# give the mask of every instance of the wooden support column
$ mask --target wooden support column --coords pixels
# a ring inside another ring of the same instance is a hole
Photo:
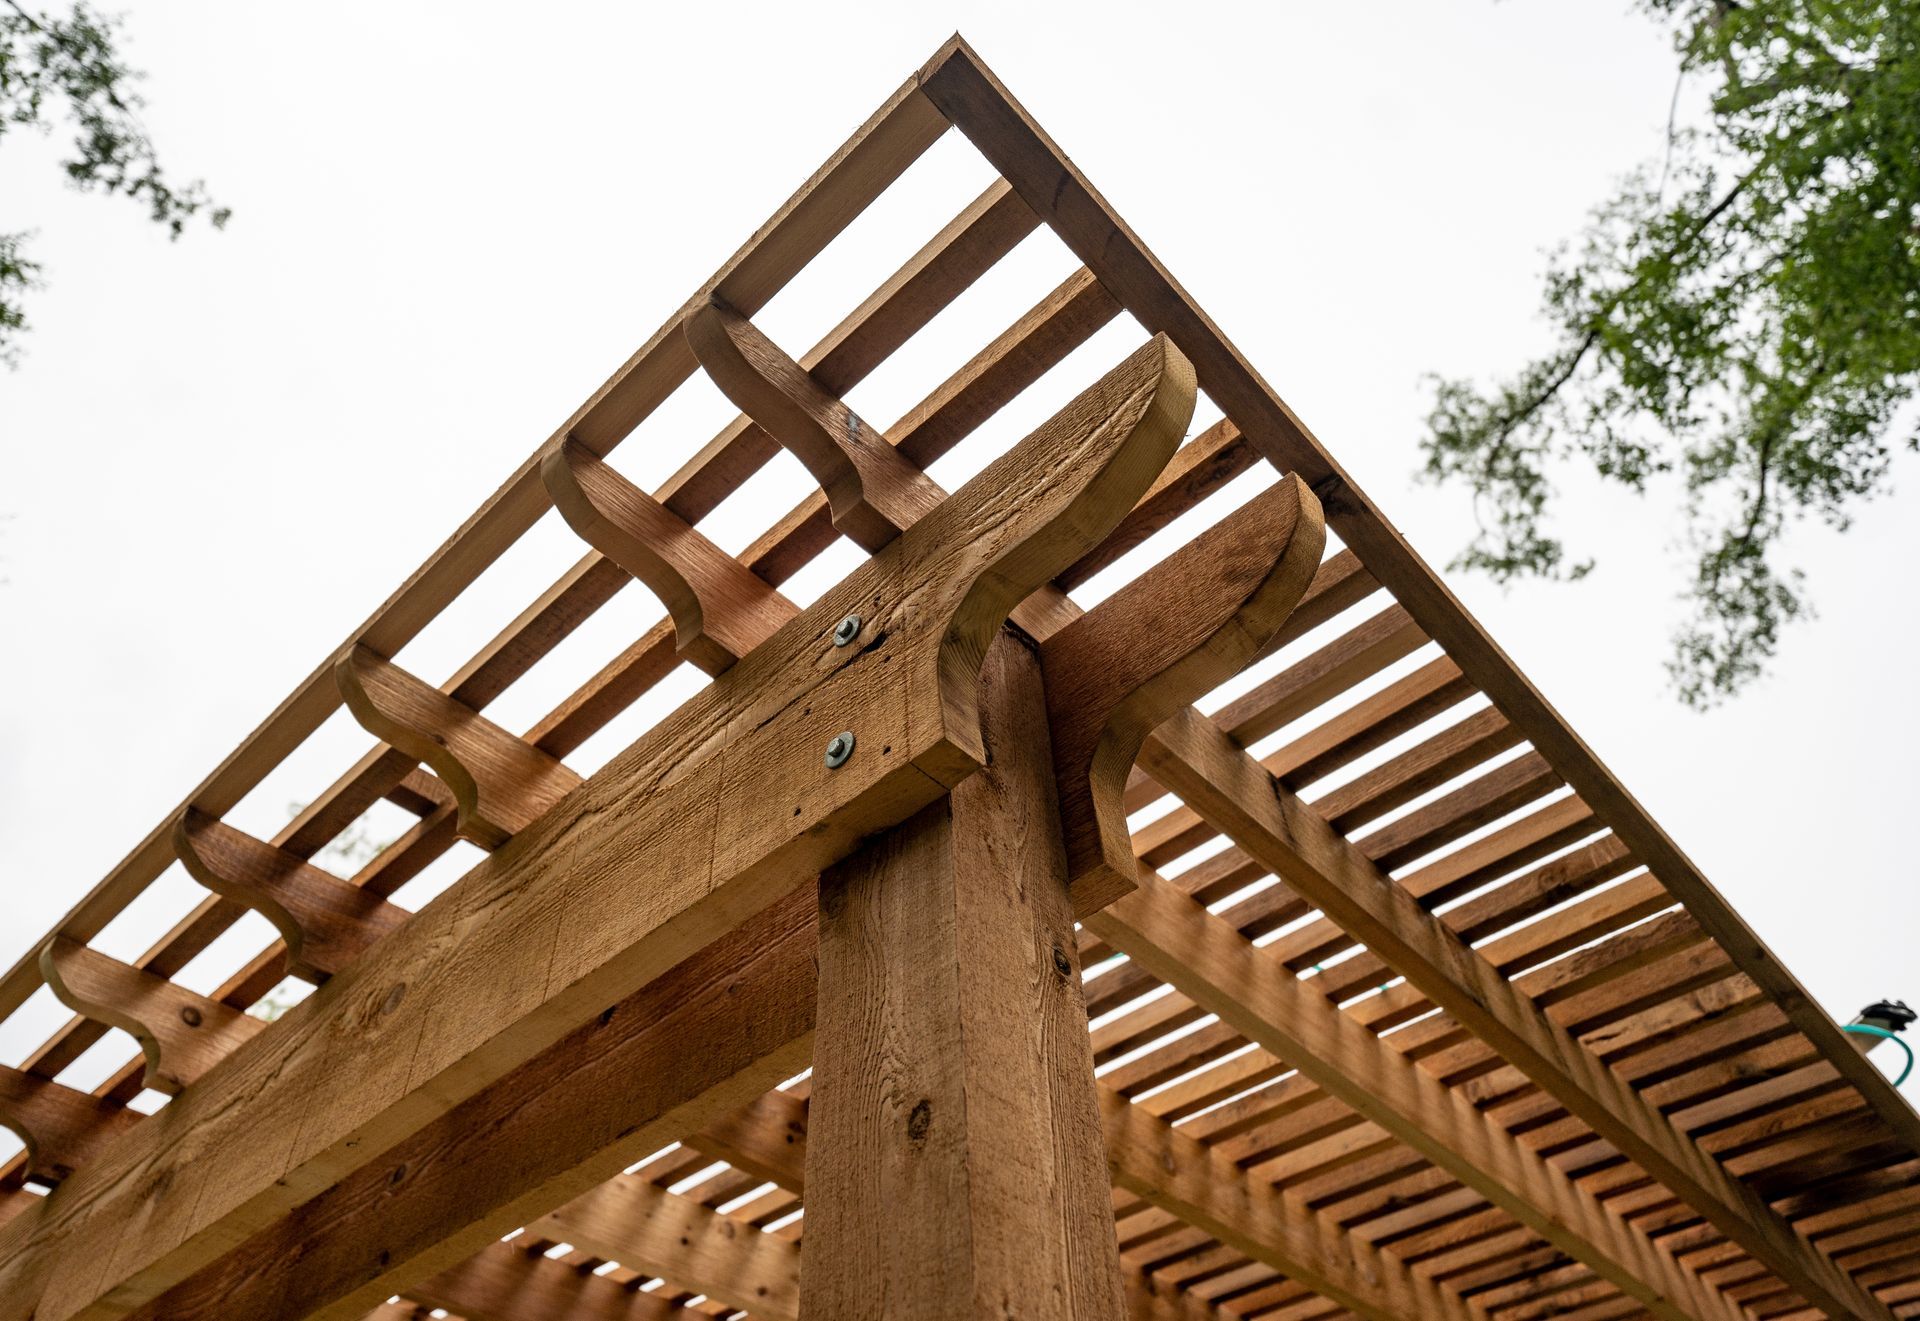
[[[245,1241],[377,1165],[385,1153],[482,1093],[606,1011],[969,777],[986,755],[977,721],[979,660],[1012,608],[1098,544],[1160,473],[1192,413],[1195,380],[1183,361],[1156,341],[1137,352],[559,802],[536,814],[501,848],[170,1105],[162,1122],[141,1125],[62,1186],[59,1197],[0,1226],[0,1321],[99,1321],[128,1314],[198,1273],[231,1261]],[[341,665],[343,684],[373,715],[457,771],[456,742],[477,772],[518,764],[484,726],[445,707],[446,698],[371,654],[353,653]],[[859,648],[832,645],[837,622],[859,608],[874,640]],[[861,735],[855,755],[836,769],[821,765],[821,749],[848,727]],[[499,821],[499,797],[480,793],[478,818]]]
[[[889,1317],[1119,1318],[1125,1314],[1105,1156],[1087,1036],[1037,660],[1009,633],[988,651],[979,700],[989,768],[824,874],[820,886],[820,975],[807,1168],[808,1193],[801,1315],[807,1321]]]

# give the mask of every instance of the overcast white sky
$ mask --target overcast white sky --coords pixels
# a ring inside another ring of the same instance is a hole
[[[1368,6],[1183,4],[279,5],[122,1],[132,63],[150,72],[148,121],[170,171],[204,178],[235,214],[229,230],[169,245],[132,204],[65,191],[49,144],[13,135],[0,153],[0,230],[34,229],[45,276],[21,370],[0,376],[0,964],[24,953],[322,659],[957,26],[1432,561],[1448,560],[1471,528],[1462,494],[1413,485],[1427,373],[1497,373],[1545,343],[1535,312],[1543,250],[1571,234],[1619,174],[1660,150],[1675,70],[1665,35],[1616,0],[1378,0]],[[1677,706],[1661,675],[1682,567],[1670,499],[1645,501],[1569,482],[1569,536],[1601,565],[1582,585],[1501,591],[1458,577],[1456,591],[1830,1010],[1844,1019],[1878,996],[1920,999],[1911,868],[1895,826],[1913,815],[1916,631],[1906,573],[1920,547],[1911,501],[1870,509],[1851,533],[1800,539],[1823,618],[1791,635],[1774,677],[1726,709],[1701,717]],[[366,741],[341,729],[340,754],[301,785],[272,785],[236,819],[266,834]],[[769,330],[797,352],[865,290],[814,305],[800,297]],[[489,629],[426,640],[405,659],[439,682]],[[97,944],[131,956],[177,915],[157,900]],[[881,216],[872,245],[910,252],[958,206],[893,231]],[[634,440],[617,457],[635,475],[664,475],[681,452]],[[763,527],[794,495],[760,487],[742,517]],[[13,1063],[47,1023],[0,1032],[0,1059]],[[648,611],[630,603],[606,628],[640,628]],[[578,551],[563,535],[547,548],[555,568]],[[973,346],[1001,326],[975,321]]]

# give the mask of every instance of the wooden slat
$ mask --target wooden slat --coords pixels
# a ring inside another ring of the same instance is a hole
[[[377,1301],[435,1275],[701,1125],[725,1119],[748,1100],[807,1065],[814,1017],[815,902],[804,887],[626,1000],[614,1004],[521,1069],[446,1114],[231,1253],[131,1315],[141,1321],[176,1321],[184,1317],[293,1316],[345,1321]]]
[[[581,1019],[637,988],[878,828],[909,815],[979,763],[969,664],[1016,603],[1095,544],[1149,486],[1180,437],[1162,394],[1173,360],[1156,341],[1139,351],[544,816],[370,952],[169,1110],[167,1125],[137,1129],[99,1170],[80,1174],[55,1214],[0,1227],[0,1317],[39,1304],[38,1321],[123,1311],[208,1264],[241,1233],[257,1229],[556,1041]],[[823,672],[819,645],[855,601],[872,610],[886,646],[847,650]],[[173,1137],[159,1164],[179,1169],[160,1195],[125,1184],[124,1171],[154,1158],[161,1126]],[[819,760],[832,734],[857,724],[868,737],[862,752],[836,771]],[[267,1138],[276,1104],[306,1113],[292,1150]],[[648,902],[617,911],[606,902],[611,876],[624,876]],[[56,1253],[101,1269],[43,1279]],[[563,914],[576,914],[583,934],[557,940]],[[340,1049],[383,1066],[341,1069]],[[118,1242],[118,1264],[87,1243]],[[710,866],[691,872],[680,859],[705,853]]]
[[[921,70],[920,87],[1146,328],[1169,333],[1195,363],[1204,390],[1282,470],[1301,474],[1327,507],[1330,525],[1416,620],[1579,794],[1699,919],[1742,968],[1782,1004],[1798,1027],[1835,1065],[1907,1147],[1920,1152],[1920,1115],[1848,1043],[1838,1027],[1469,614],[1418,554],[996,79],[962,39],[954,38]],[[1888,1312],[1765,1213],[1757,1220],[1769,1262],[1826,1305],[1878,1317]]]
[[[1330,1237],[1327,1227],[1190,1138],[1111,1092],[1102,1092],[1102,1110],[1108,1129],[1114,1179],[1124,1188],[1163,1207],[1251,1257],[1273,1266],[1356,1314],[1377,1321],[1398,1321],[1410,1317],[1464,1317],[1471,1314],[1458,1300],[1379,1253],[1348,1241],[1337,1254],[1325,1250]]]
[[[56,935],[41,952],[42,973],[55,996],[70,1009],[100,1023],[119,1028],[135,1038],[146,1061],[145,1086],[175,1096],[265,1027],[265,1023],[215,1000],[111,958],[77,942]]]
[[[935,141],[948,125],[910,80],[727,262],[688,306],[718,290],[737,309],[756,311]],[[340,705],[329,662],[320,666],[153,832],[54,927],[74,940],[88,940],[172,861],[172,822],[188,807],[224,816]],[[392,656],[538,519],[547,507],[531,458],[349,638]],[[685,312],[675,314],[555,434],[574,434],[604,454],[691,372],[694,363],[679,330]],[[0,1014],[12,1013],[40,983],[36,964],[29,955],[0,979]]]
[[[454,793],[458,833],[484,848],[497,849],[580,785],[580,777],[560,761],[359,643],[343,652],[335,672],[345,701],[358,723],[389,746],[432,767]]]
[[[568,438],[547,450],[542,462],[542,479],[561,514],[576,533],[643,583],[663,602],[674,622],[679,655],[711,674],[722,672],[798,611],[769,585],[654,498],[640,490],[578,441]]]
[[[1155,776],[1404,975],[1418,990],[1465,1025],[1582,1119],[1803,1293],[1840,1313],[1874,1315],[1883,1309],[1780,1220],[1756,1194],[1704,1155],[1556,1024],[1375,866],[1210,722],[1194,715],[1167,723],[1149,744],[1145,760]]]
[[[454,1267],[407,1289],[409,1297],[474,1321],[550,1321],[563,1317],[571,1321],[698,1321],[699,1315],[647,1292],[630,1289],[614,1281],[538,1255],[530,1255],[508,1243],[494,1243]]]
[[[1086,920],[1109,941],[1316,1081],[1325,1091],[1410,1146],[1526,1225],[1636,1296],[1658,1315],[1671,1318],[1732,1318],[1737,1314],[1647,1243],[1619,1227],[1590,1195],[1493,1126],[1468,1103],[1326,1001],[1311,987],[1158,877],[1143,871],[1140,891]],[[1250,1163],[1242,1152],[1235,1164]]]
[[[715,1213],[691,1198],[678,1196],[637,1176],[618,1176],[585,1193],[531,1226],[529,1232],[562,1239],[594,1254],[670,1280],[674,1284],[760,1316],[796,1321],[799,1315],[799,1246],[753,1229],[745,1222]]]

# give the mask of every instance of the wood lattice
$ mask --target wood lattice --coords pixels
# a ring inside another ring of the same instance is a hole
[[[1607,771],[961,40],[950,41],[367,622],[0,982],[0,1017],[45,984],[77,1015],[0,1081],[0,1117],[28,1146],[0,1175],[0,1319],[421,1316],[478,1320],[986,1316],[1179,1319],[1920,1316],[1920,1119]],[[1000,177],[808,352],[791,357],[752,318],[951,127]],[[1050,232],[1082,265],[887,428],[858,416],[844,398],[1020,243]],[[478,654],[437,686],[392,659],[551,508],[591,549]],[[486,709],[633,579],[668,615],[520,734]],[[1133,320],[1138,346],[950,495],[926,473],[1104,329]],[[379,742],[271,840],[223,819],[341,705]],[[615,447],[697,372],[741,414],[650,494],[607,461]],[[818,485],[738,556],[699,525],[782,448]],[[177,860],[209,896],[131,965],[87,945]],[[1278,479],[1087,609],[1074,592],[1263,464]],[[565,761],[684,661],[711,680],[591,776]],[[171,979],[250,909],[281,935],[210,997]],[[313,860],[383,798],[414,823],[347,880]],[[91,1093],[57,1079],[116,1026],[143,1051]],[[487,856],[415,913],[393,897],[462,839]],[[841,536],[865,558],[814,600],[781,590]],[[319,989],[271,1025],[245,1012],[290,973]],[[151,1117],[127,1104],[148,1088],[171,1098]]]

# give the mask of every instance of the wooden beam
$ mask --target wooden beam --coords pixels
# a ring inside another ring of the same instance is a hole
[[[419,1280],[451,1269],[461,1261],[674,1141],[710,1123],[724,1123],[741,1107],[806,1066],[811,1057],[817,939],[814,894],[803,886],[626,1000],[611,1006],[522,1068],[435,1121],[208,1267],[130,1315],[140,1321],[280,1316],[347,1321],[390,1294],[417,1293]]]
[[[1803,1293],[1840,1315],[1878,1316],[1884,1309],[1781,1220],[1755,1191],[1727,1173],[1452,931],[1331,827],[1210,721],[1190,711],[1158,729],[1143,759],[1153,776],[1348,932],[1599,1134]]]
[[[801,1307],[808,1318],[1035,1316],[1115,1321],[1124,1305],[1073,939],[1073,918],[1046,748],[1046,712],[1037,659],[1009,634],[988,653],[979,699],[989,768],[821,877],[819,997],[808,1154],[807,1269]]]
[[[175,847],[188,873],[213,892],[261,913],[273,924],[287,946],[287,972],[317,983],[348,965],[378,939],[400,926],[411,914],[384,899],[377,891],[352,885],[286,851],[190,808],[176,823]]]
[[[676,1321],[703,1321],[703,1316],[650,1293],[631,1289],[610,1279],[517,1248],[513,1244],[495,1242],[442,1273],[407,1289],[408,1297],[474,1321]]]
[[[68,1181],[44,1214],[17,1216],[0,1230],[0,1317],[116,1316],[159,1294],[520,1065],[879,830],[917,810],[975,769],[982,754],[975,705],[978,660],[1014,604],[1091,548],[1149,486],[1176,446],[1193,403],[1192,375],[1158,341],[1144,347],[462,879],[395,933],[115,1148],[110,1159]],[[877,647],[832,648],[832,627],[857,607],[872,615]],[[844,766],[823,765],[820,749],[849,727],[863,739]],[[291,1135],[281,1115],[305,1116]],[[52,1272],[53,1258],[85,1268]]]
[[[362,726],[394,749],[431,767],[454,793],[459,833],[483,848],[497,849],[536,820],[582,783],[579,776],[553,756],[524,741],[466,705],[358,643],[343,652],[335,670],[346,704]]]
[[[1107,1089],[1101,1089],[1101,1104],[1115,1183],[1256,1260],[1261,1261],[1369,1321],[1402,1321],[1409,1317],[1464,1318],[1472,1314],[1459,1299],[1409,1271],[1384,1254],[1351,1237],[1234,1166],[1232,1162]]]
[[[98,1157],[110,1144],[139,1120],[138,1114],[112,1102],[17,1069],[0,1067],[0,1124],[14,1132],[25,1146],[27,1177],[53,1185],[70,1176],[74,1169]]]
[[[680,1135],[697,1151],[797,1193],[804,1192],[808,1104],[791,1094],[762,1091],[771,1082],[799,1071],[811,1058],[816,943],[812,895],[797,891],[758,919],[562,1042],[519,1073],[467,1103],[245,1245],[241,1251],[132,1314],[139,1321],[279,1315],[347,1321],[397,1291],[480,1321],[520,1321],[546,1299],[550,1316],[577,1305],[582,1316],[626,1320],[527,1279],[526,1254],[494,1240],[523,1223],[531,1234],[555,1237],[542,1213]],[[1334,1285],[1367,1299],[1368,1315],[1388,1315],[1416,1285],[1411,1275],[1320,1217],[1237,1223],[1237,1238],[1263,1241],[1259,1259],[1307,1279],[1357,1255],[1374,1264]],[[560,1281],[590,1278],[557,1263],[534,1274]],[[1131,1161],[1108,1131],[1105,1158],[1111,1168]],[[454,1265],[478,1247],[484,1265]],[[1129,1305],[1138,1317],[1143,1304],[1130,1288]],[[1125,1101],[1103,1088],[1103,1105]]]
[[[678,655],[713,675],[723,671],[797,613],[797,606],[661,503],[632,484],[578,441],[568,437],[549,447],[542,463],[543,480],[559,511],[576,533],[648,587],[665,605],[675,625]]]
[[[936,505],[942,495],[910,460],[900,454],[886,434],[860,418],[724,300],[716,298],[687,317],[686,331],[690,345],[713,381],[741,411],[799,459],[825,492],[835,529],[870,551],[877,550]]]
[[[1666,1256],[1611,1216],[1595,1198],[1478,1112],[1473,1105],[1327,1001],[1315,987],[1156,875],[1142,869],[1140,891],[1085,921],[1104,939],[1317,1083],[1323,1091],[1405,1144],[1670,1321],[1734,1321],[1738,1312]]]
[[[666,1278],[674,1285],[765,1318],[798,1321],[800,1300],[800,1246],[796,1243],[762,1232],[749,1223],[717,1213],[691,1198],[676,1195],[638,1176],[621,1175],[597,1186],[537,1222],[536,1232],[637,1270]]]
[[[261,1020],[167,980],[132,967],[68,938],[55,936],[41,952],[41,968],[47,984],[57,998],[76,1013],[127,1032],[138,1042],[146,1060],[145,1087],[175,1096],[267,1025]]]
[[[1491,699],[1576,791],[1697,917],[1746,972],[1773,995],[1799,1027],[1909,1148],[1920,1152],[1920,1116],[1850,1044],[1831,1019],[1450,593],[1440,579],[964,42],[956,36],[922,68],[918,85],[1123,305],[1149,330],[1169,334],[1194,361],[1203,389],[1281,470],[1298,473],[1325,503],[1331,526],[1422,627]],[[1815,1302],[1841,1313],[1886,1318],[1888,1311],[1753,1199],[1656,1130],[1650,1137],[1658,1161],[1728,1217],[1739,1218],[1750,1249]]]
[[[681,330],[686,313],[716,291],[747,316],[756,312],[941,136],[947,124],[910,79],[721,267],[719,271],[556,430],[555,436],[574,435],[604,456],[693,372],[695,364]],[[190,806],[216,817],[228,812],[340,706],[331,659],[308,676],[188,797],[58,923],[55,930],[76,940],[89,940],[173,861],[173,823]],[[1032,212],[1002,190],[992,189],[973,207],[832,334],[819,350],[819,362],[834,359],[846,377],[832,387],[843,390],[870,368],[882,345],[900,342],[1033,226]],[[527,461],[347,640],[393,656],[547,511],[535,456]],[[36,950],[0,977],[0,1013],[11,1013],[40,985]],[[666,502],[691,523],[706,511],[691,507],[700,496],[683,477]],[[484,656],[470,679],[493,675],[510,646]],[[717,503],[729,476],[716,471],[711,501]]]
[[[1283,479],[1088,612],[1070,620],[1045,638],[1041,648],[1049,725],[1075,910],[1084,916],[1131,890],[1135,863],[1123,802],[1125,786],[1142,745],[1156,725],[1251,663],[1290,615],[1318,569],[1325,534],[1317,501],[1297,481]]]

